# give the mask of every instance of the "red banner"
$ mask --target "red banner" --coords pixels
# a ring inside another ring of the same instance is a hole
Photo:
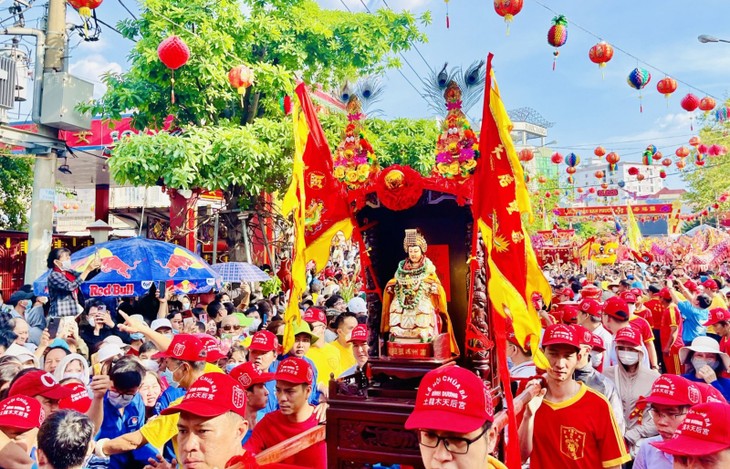
[[[618,190],[616,189],[601,189],[596,192],[597,196],[602,197],[611,197],[618,196]]]
[[[627,206],[592,206],[590,207],[566,208],[557,208],[552,211],[557,216],[564,217],[593,216],[627,215]],[[635,215],[669,215],[672,211],[672,204],[645,204],[643,205],[631,205],[632,211]]]

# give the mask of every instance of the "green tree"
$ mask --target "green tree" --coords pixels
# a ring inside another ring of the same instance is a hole
[[[418,25],[430,22],[430,16],[426,14],[417,19],[411,13],[380,10],[373,14],[323,10],[312,0],[143,0],[139,19],[124,20],[118,26],[125,36],[138,41],[130,55],[130,69],[123,73],[105,75],[107,92],[101,99],[84,107],[114,121],[130,111],[135,129],[162,128],[169,116],[173,116],[171,127],[182,129],[182,138],[166,133],[129,139],[118,145],[110,162],[111,173],[118,182],[146,186],[162,181],[169,187],[181,189],[196,188],[223,189],[228,209],[221,220],[228,225],[228,245],[236,245],[241,238],[239,210],[271,211],[259,197],[262,191],[273,191],[285,188],[292,152],[291,122],[280,108],[280,99],[286,94],[291,94],[297,77],[328,90],[363,75],[379,73],[390,67],[400,66],[394,55],[426,40]],[[172,74],[157,58],[157,45],[172,33],[179,36],[190,46],[190,61]],[[239,96],[227,81],[228,70],[239,65],[249,66],[255,75],[254,84]],[[387,140],[384,144],[396,148],[400,142]],[[175,102],[171,100],[173,77]]]
[[[17,156],[10,156],[9,152],[3,150],[0,154],[0,229],[26,231],[28,222],[27,215],[30,208],[32,190],[33,168],[33,159]]]
[[[721,211],[730,210],[730,199],[723,202],[719,200],[722,194],[730,194],[730,155],[712,157],[706,156],[704,166],[698,166],[694,164],[696,156],[696,149],[693,149],[691,155],[686,158],[687,166],[681,176],[687,184],[687,192],[683,198],[689,203],[694,211],[701,211],[718,204]],[[699,133],[702,142],[708,146],[713,144],[724,145],[730,149],[730,123],[726,122],[719,123],[706,120],[706,125]],[[729,100],[724,106],[730,105]]]
[[[527,216],[523,217],[523,222],[529,234],[533,234],[538,231],[548,229],[552,229],[552,221],[553,217],[552,212],[558,206],[561,199],[560,195],[556,196],[553,192],[559,189],[560,183],[557,177],[551,178],[547,178],[545,183],[539,183],[536,176],[527,186],[532,188],[530,193],[530,197],[534,218],[531,223]],[[550,193],[549,197],[546,195]]]

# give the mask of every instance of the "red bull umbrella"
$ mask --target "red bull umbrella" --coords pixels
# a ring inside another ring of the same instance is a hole
[[[226,263],[220,263],[211,265],[211,268],[215,271],[220,274],[222,281],[226,283],[249,282],[264,282],[269,280],[272,278],[258,267],[252,264],[245,262],[228,262]]]
[[[82,271],[97,255],[101,264],[99,271],[81,285],[82,292],[88,297],[118,296],[123,297],[145,295],[153,284],[164,281],[168,289],[172,288],[177,293],[187,293],[191,294],[204,293],[221,286],[220,276],[198,255],[178,245],[139,237],[135,237],[102,243],[82,249],[71,256],[72,268],[76,271]],[[49,272],[46,272],[33,283],[36,295],[47,293],[47,277]]]

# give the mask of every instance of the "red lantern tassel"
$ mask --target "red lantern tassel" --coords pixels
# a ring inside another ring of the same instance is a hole
[[[174,104],[175,104],[175,100],[174,85],[175,81],[174,76],[174,70],[172,71],[171,82],[171,103]]]
[[[450,27],[450,22],[448,13],[447,11],[446,18],[446,26],[448,30]]]

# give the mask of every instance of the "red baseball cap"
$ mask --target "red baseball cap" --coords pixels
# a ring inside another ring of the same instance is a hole
[[[697,285],[694,281],[690,280],[688,280],[682,285],[686,288],[691,292],[695,292],[697,289]]]
[[[562,324],[555,324],[547,327],[544,333],[542,341],[542,347],[544,348],[551,345],[557,345],[561,344],[570,345],[578,349],[580,349],[582,338],[578,333],[577,329],[573,326]]]
[[[25,430],[29,430],[33,428],[39,428],[45,419],[45,412],[41,404],[37,399],[22,395],[18,395],[9,397],[0,402],[0,427],[7,427]]]
[[[700,389],[692,382],[678,375],[668,374],[664,374],[655,380],[651,388],[650,394],[642,399],[648,403],[670,406],[692,406],[698,404],[702,401],[702,395]]]
[[[668,288],[665,287],[660,290],[658,294],[659,294],[660,298],[669,301],[673,300],[670,292]]]
[[[692,383],[697,386],[700,391],[702,396],[701,401],[703,403],[711,402],[728,403],[723,395],[718,389],[711,385],[706,383],[698,382]]]
[[[606,301],[604,305],[604,313],[609,316],[623,322],[629,320],[629,309],[627,303],[624,299],[617,296],[613,296]]]
[[[603,304],[595,299],[587,298],[582,301],[580,305],[580,309],[584,312],[592,316],[597,317],[601,317],[603,310]]]
[[[405,429],[427,429],[458,433],[469,433],[481,427],[487,422],[492,422],[494,418],[494,411],[490,391],[486,384],[471,371],[454,365],[441,367],[430,371],[424,375],[418,388],[415,407],[405,424]]]
[[[161,415],[167,415],[182,412],[187,412],[197,416],[213,418],[228,412],[233,412],[245,418],[246,400],[246,394],[244,388],[234,379],[227,375],[220,373],[207,373],[198,378],[190,387],[179,404],[162,410]]]
[[[251,344],[248,349],[250,350],[266,352],[274,351],[278,346],[278,340],[276,336],[271,332],[266,330],[256,332],[252,337]]]
[[[577,324],[577,318],[580,311],[578,305],[572,304],[569,305],[565,305],[561,308],[562,312],[562,321],[564,324],[568,324],[572,325]]]
[[[254,362],[247,362],[233,368],[228,376],[238,381],[246,390],[257,384],[261,384],[274,380],[274,373],[266,372],[267,373],[261,372]]]
[[[619,294],[620,298],[624,300],[626,303],[630,303],[632,304],[637,302],[637,295],[633,292],[633,288],[631,291],[624,291]]]
[[[581,345],[591,346],[593,334],[586,328],[576,324],[571,325],[575,330],[578,338]]]
[[[369,331],[366,324],[359,324],[352,330],[351,337],[347,342],[367,342],[369,335]]]
[[[76,382],[70,382],[63,385],[71,390],[71,396],[64,398],[59,401],[59,409],[68,409],[77,411],[81,413],[86,413],[89,409],[92,403],[92,400],[87,389],[83,384]]]
[[[715,290],[719,289],[718,288],[717,282],[713,279],[708,279],[701,283],[706,289]]]
[[[308,362],[301,358],[295,357],[289,357],[280,362],[275,374],[274,379],[278,381],[283,381],[295,384],[312,384],[313,378],[313,371]]]
[[[583,299],[592,299],[596,300],[600,298],[602,294],[602,290],[593,284],[588,284],[583,287],[580,293]]]
[[[559,292],[559,296],[567,296],[571,299],[574,298],[574,293],[572,289],[570,288],[565,288]]]
[[[627,326],[617,331],[617,332],[614,338],[614,343],[619,342],[619,341],[628,343],[632,346],[637,347],[641,346],[642,342],[641,336],[639,332],[635,327]]]
[[[171,358],[186,362],[207,361],[207,352],[202,340],[191,334],[176,334],[173,337],[169,347],[166,351],[161,351],[152,356],[153,359],[166,358]]]
[[[721,321],[730,321],[730,311],[724,308],[714,308],[709,310],[708,319],[702,326],[711,326],[716,324]]]
[[[306,323],[321,322],[327,325],[327,320],[326,315],[324,311],[318,308],[314,307],[310,307],[303,313],[302,318]]]
[[[606,351],[605,350],[605,344],[603,340],[599,335],[591,333],[591,341],[590,345],[591,345],[593,351],[602,352]]]
[[[670,440],[651,443],[654,447],[665,453],[676,456],[703,456],[715,453],[730,448],[730,404],[716,402],[699,404],[691,408],[677,431]]]
[[[214,363],[223,358],[227,358],[226,354],[222,353],[221,349],[221,345],[219,341],[214,337],[208,334],[202,333],[192,334],[196,337],[201,341],[205,350],[207,354],[206,361],[210,363]]]
[[[8,391],[8,397],[19,395],[34,397],[40,395],[49,399],[58,400],[68,397],[72,394],[70,389],[60,385],[51,374],[42,370],[34,370],[23,375],[14,382],[12,386]]]

